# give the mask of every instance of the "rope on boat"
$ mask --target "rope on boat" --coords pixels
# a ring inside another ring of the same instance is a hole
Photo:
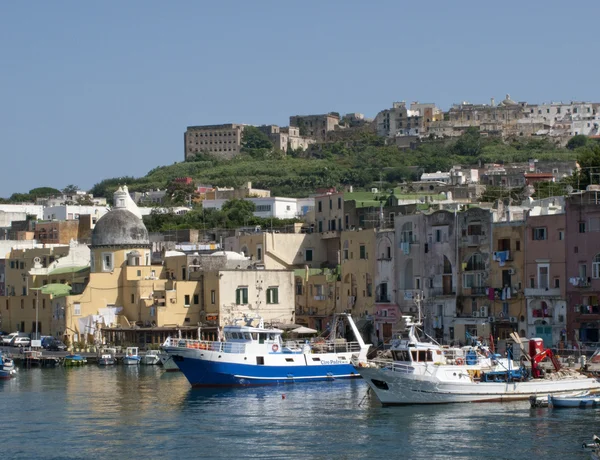
[[[368,387],[366,392],[365,394],[361,400],[358,405],[360,407],[368,396],[369,396],[371,389],[371,387]]]

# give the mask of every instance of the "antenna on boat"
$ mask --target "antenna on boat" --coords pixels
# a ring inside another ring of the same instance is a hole
[[[414,294],[413,299],[415,304],[417,308],[417,320],[415,324],[418,325],[422,325],[422,311],[421,309],[423,297],[422,295],[422,291],[416,291]]]

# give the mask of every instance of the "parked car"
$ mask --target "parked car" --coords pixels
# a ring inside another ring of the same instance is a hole
[[[42,336],[41,341],[41,346],[45,349],[47,349],[50,344],[57,339],[54,338],[56,337],[50,336]]]
[[[2,343],[5,347],[6,346],[12,345],[13,340],[17,337],[19,336],[19,332],[14,332],[2,337]]]
[[[18,336],[17,335],[12,342],[12,346],[17,347],[28,347],[31,345],[31,341],[29,337]]]
[[[64,343],[59,340],[52,340],[54,341],[50,342],[46,348],[49,351],[64,351],[68,348],[67,347]]]

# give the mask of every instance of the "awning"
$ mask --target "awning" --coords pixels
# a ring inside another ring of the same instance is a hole
[[[295,329],[292,329],[290,332],[298,334],[313,334],[318,332],[317,330],[309,328],[304,326],[300,326]]]

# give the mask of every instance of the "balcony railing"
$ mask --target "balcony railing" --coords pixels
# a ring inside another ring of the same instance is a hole
[[[376,302],[379,303],[390,303],[391,301],[390,297],[387,295],[383,295],[385,296],[377,296],[376,298]]]
[[[470,289],[470,295],[474,296],[477,295],[477,296],[482,295],[486,295],[487,293],[487,286],[472,286]]]
[[[430,288],[429,291],[429,295],[433,297],[448,296],[453,296],[456,294],[455,289],[451,288],[436,287],[434,288]]]
[[[557,297],[561,296],[561,292],[560,288],[525,288],[524,293],[525,297]]]

